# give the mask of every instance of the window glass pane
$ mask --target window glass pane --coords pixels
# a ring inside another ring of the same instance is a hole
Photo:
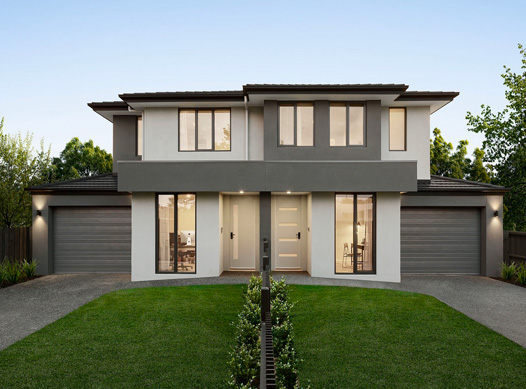
[[[195,150],[195,110],[180,110],[179,119],[179,142],[180,150]]]
[[[174,209],[175,203],[173,195],[159,195],[158,198],[158,270],[161,272],[174,272],[174,249],[175,245],[174,234]]]
[[[336,259],[336,273],[353,273],[354,260],[353,260],[354,218],[354,195],[336,195],[335,200],[336,204],[335,209],[336,213],[335,218],[335,231]]]
[[[137,154],[138,156],[142,156],[143,152],[143,128],[142,117],[138,117],[137,124]]]
[[[364,145],[364,106],[349,106],[349,145]]]
[[[212,150],[212,111],[208,110],[209,111],[198,110],[198,150]]]
[[[346,108],[345,104],[334,103],[330,105],[330,146],[346,146]]]
[[[279,145],[294,145],[294,106],[280,106],[280,111],[279,113],[280,117],[279,130],[280,136]]]
[[[357,243],[358,253],[362,255],[358,257],[357,266],[357,271],[373,271],[373,241],[374,237],[373,224],[373,195],[357,195]]]
[[[313,146],[314,116],[314,110],[312,104],[305,104],[301,103],[297,105],[297,146]]]
[[[215,150],[230,150],[230,110],[214,110],[214,120],[215,142]]]
[[[196,236],[195,195],[191,194],[179,194],[177,201],[177,214],[178,218],[177,222],[178,236],[178,241],[177,264],[178,262],[177,272],[195,273],[196,265]]]
[[[401,150],[405,150],[405,108],[390,108],[389,113],[390,145],[390,150],[400,151]]]

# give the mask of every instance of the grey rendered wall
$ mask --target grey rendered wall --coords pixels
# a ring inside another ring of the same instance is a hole
[[[137,116],[122,116],[114,116],[113,127],[113,172],[116,173],[118,168],[118,161],[141,160],[136,154],[137,148]]]
[[[321,161],[317,162],[281,161],[268,162],[260,161],[220,161],[180,162],[176,163],[165,161],[143,161],[139,162],[119,162],[119,192],[136,192],[207,191],[211,192],[228,191],[283,192],[287,191],[304,192],[344,191],[357,192],[398,192],[417,191],[416,161]]]
[[[402,195],[401,207],[479,207],[481,214],[481,275],[489,277],[495,277],[499,276],[499,266],[503,259],[503,224],[502,220],[503,210],[503,195],[448,195],[444,194],[440,195]],[[498,211],[498,216],[494,216],[495,211]]]
[[[314,101],[314,147],[278,146],[278,101],[265,101],[264,108],[265,143],[264,157],[266,161],[282,160],[381,160],[381,108],[380,101],[366,101],[366,146],[330,147],[330,135],[329,130],[330,118],[328,101]]]
[[[33,256],[38,262],[37,274],[44,275],[53,274],[53,255],[52,251],[53,223],[53,207],[64,206],[131,206],[131,195],[32,195],[32,207],[33,223],[32,234]],[[42,215],[37,217],[37,210],[41,211]]]

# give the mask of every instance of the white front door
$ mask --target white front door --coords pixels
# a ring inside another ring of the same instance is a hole
[[[226,231],[229,242],[230,263],[229,270],[256,270],[257,258],[259,249],[257,245],[259,232],[259,196],[245,195],[247,196],[230,196],[230,216],[229,221],[230,228]]]
[[[304,218],[302,202],[302,196],[296,195],[275,196],[274,217],[274,270],[302,270],[304,262],[303,258],[306,254],[306,247],[307,237],[304,228],[305,223]]]

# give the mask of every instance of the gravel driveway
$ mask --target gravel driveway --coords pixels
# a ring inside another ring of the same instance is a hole
[[[129,274],[84,274],[50,275],[0,290],[0,350],[53,322],[88,302],[104,294],[115,290],[138,287],[179,285],[245,283],[250,275],[246,273],[226,273],[220,277],[180,280],[137,282],[131,283]],[[466,315],[523,346],[526,347],[526,289],[484,277],[462,276],[403,276],[401,284],[391,283],[312,278],[303,273],[283,273],[290,283],[320,285],[350,286],[401,290],[422,293],[433,296]]]

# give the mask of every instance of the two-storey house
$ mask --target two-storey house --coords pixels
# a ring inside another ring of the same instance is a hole
[[[457,97],[457,92],[410,92],[405,84],[303,85],[248,84],[236,91],[139,93],[119,95],[121,101],[88,104],[96,112],[113,123],[113,174],[33,187],[33,243],[41,274],[77,272],[131,272],[132,280],[147,280],[219,276],[223,271],[259,271],[263,256],[269,255],[272,270],[307,271],[311,276],[399,282],[403,273],[497,275],[502,256],[502,187],[429,175],[430,116]]]

